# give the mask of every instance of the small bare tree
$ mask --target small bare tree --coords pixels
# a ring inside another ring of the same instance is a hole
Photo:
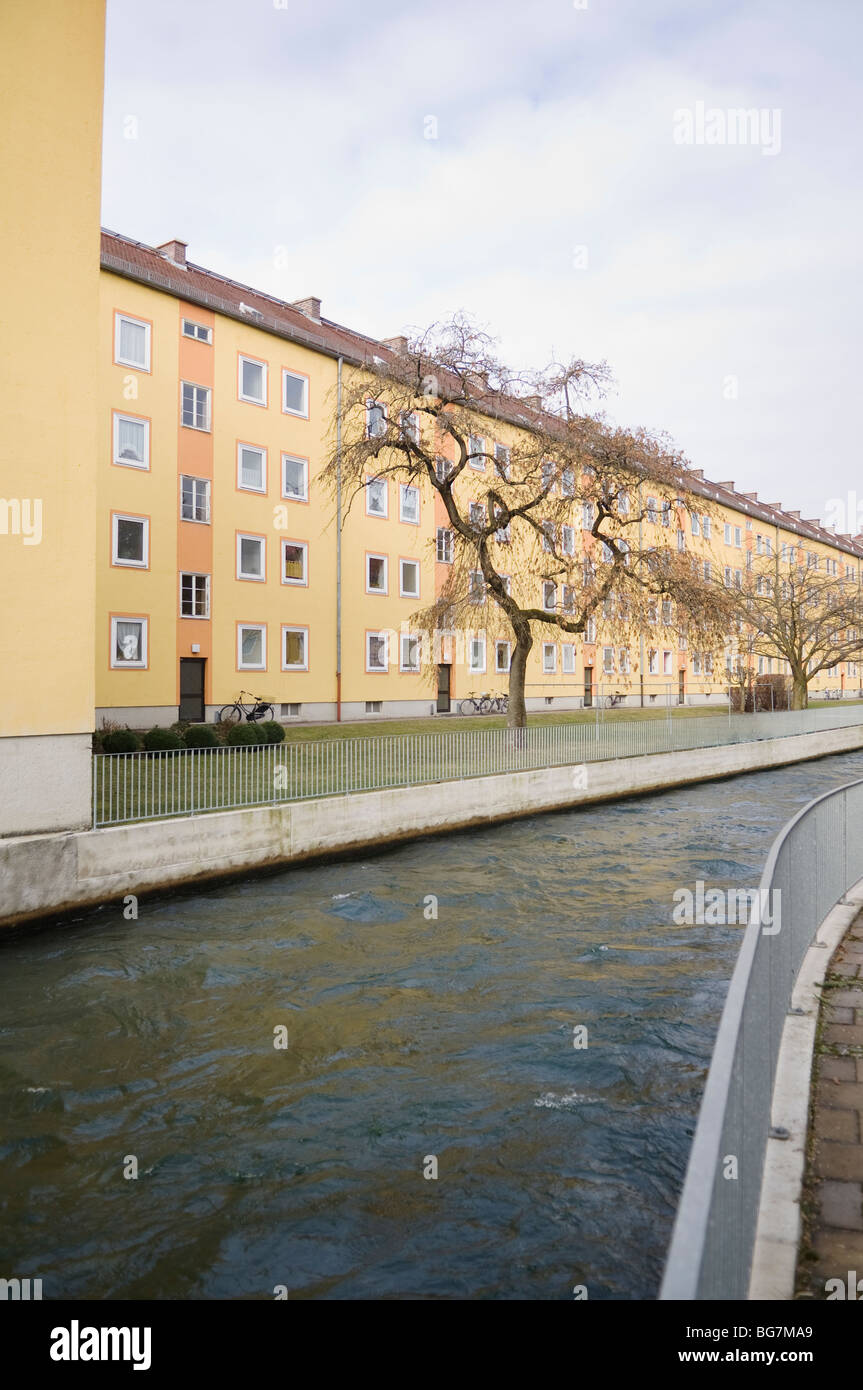
[[[781,553],[756,557],[742,588],[729,591],[739,622],[747,634],[750,655],[787,660],[792,682],[792,709],[807,708],[809,683],[818,673],[843,661],[863,658],[863,595],[859,578],[852,579],[825,571],[825,564],[837,563],[796,549],[793,562],[781,558]]]
[[[341,449],[334,450],[324,475],[332,490],[342,487],[347,507],[374,480],[390,476],[404,483],[428,486],[439,499],[446,519],[448,578],[441,591],[414,619],[432,632],[466,626],[513,638],[509,682],[509,724],[518,728],[526,724],[525,685],[528,659],[537,633],[583,635],[595,621],[616,640],[645,626],[649,606],[661,597],[675,602],[689,632],[719,643],[727,622],[728,604],[681,545],[646,545],[644,535],[654,497],[663,497],[676,534],[696,500],[688,490],[686,460],[665,439],[646,430],[613,428],[589,409],[611,381],[608,366],[576,359],[531,376],[513,374],[496,359],[489,337],[460,316],[417,337],[405,350],[356,370],[343,389]]]

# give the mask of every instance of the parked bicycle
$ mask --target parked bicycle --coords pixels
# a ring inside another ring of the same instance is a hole
[[[236,702],[221,708],[218,718],[219,722],[238,723],[245,717],[248,722],[257,722],[263,720],[274,720],[275,714],[273,706],[258,696],[253,695],[249,692],[240,690],[240,695]],[[251,701],[251,706],[244,703],[242,698],[245,694]]]
[[[493,696],[486,691],[478,695],[471,694],[460,702],[458,708],[460,714],[474,714],[483,715],[491,713],[507,713],[508,707],[508,695]]]
[[[625,697],[622,692],[615,692],[605,697],[605,708],[615,708],[621,705]]]

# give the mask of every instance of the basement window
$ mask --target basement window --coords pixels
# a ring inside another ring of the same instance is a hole
[[[382,701],[379,700],[365,701],[365,714],[378,714],[382,713]]]

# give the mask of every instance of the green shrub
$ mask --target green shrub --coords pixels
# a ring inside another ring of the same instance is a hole
[[[256,724],[244,722],[231,726],[228,732],[226,740],[227,744],[232,746],[261,744],[266,742],[266,738]]]
[[[259,726],[261,732],[265,737],[267,743],[272,744],[276,744],[282,742],[285,737],[285,730],[282,724],[274,720],[268,720],[262,722]]]
[[[154,727],[143,736],[144,747],[151,752],[171,751],[184,748],[183,741],[177,733],[170,729]]]
[[[101,733],[101,742],[102,750],[108,754],[114,754],[134,752],[140,750],[141,744],[137,734],[127,728]]]
[[[183,736],[188,728],[192,727],[192,721],[183,719],[179,719],[170,726],[170,729]]]
[[[185,745],[190,748],[202,748],[206,749],[218,746],[219,741],[214,726],[206,724],[188,726],[183,734]]]

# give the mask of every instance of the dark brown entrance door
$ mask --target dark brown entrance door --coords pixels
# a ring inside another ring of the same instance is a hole
[[[180,658],[180,692],[179,719],[202,723],[205,717],[204,693],[205,689],[205,658]]]
[[[678,703],[682,706],[685,702],[685,670],[681,669],[679,672],[678,693]]]
[[[451,706],[451,668],[450,664],[440,663],[438,667],[437,706],[437,712],[450,712]]]
[[[591,707],[593,703],[593,667],[584,667],[584,699],[583,703],[585,708]]]

